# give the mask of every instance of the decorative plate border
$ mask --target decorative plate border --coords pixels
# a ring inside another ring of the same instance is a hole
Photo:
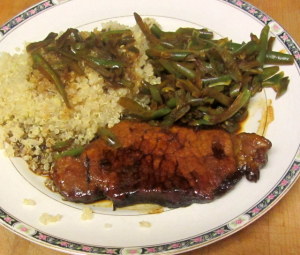
[[[76,243],[50,236],[29,226],[10,215],[0,207],[0,223],[25,237],[38,243],[50,245],[50,247],[62,249],[69,251],[74,251],[90,254],[119,255],[117,254],[128,255],[153,254],[181,252],[201,247],[207,244],[232,234],[268,211],[271,205],[276,203],[285,194],[300,175],[300,148],[299,147],[296,155],[285,175],[279,181],[276,187],[266,195],[263,199],[248,210],[236,218],[217,228],[204,234],[175,242],[155,246],[141,247],[134,247],[130,248],[90,246]],[[219,0],[219,1],[228,3],[252,16],[261,22],[270,26],[271,30],[286,47],[295,58],[298,69],[300,68],[300,50],[296,43],[284,29],[275,21],[263,12],[252,5],[242,0]],[[54,6],[72,0],[46,0],[24,11],[0,27],[0,39],[6,35],[22,23],[32,17]]]
[[[10,32],[14,28],[22,23],[26,20],[47,9],[54,6],[56,3],[57,5],[57,1],[49,0],[40,3],[28,9],[16,16],[12,19],[6,23],[1,27],[0,28],[0,32],[2,36],[3,36]]]

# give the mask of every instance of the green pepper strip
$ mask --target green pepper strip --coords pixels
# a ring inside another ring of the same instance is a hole
[[[214,115],[206,115],[204,116],[204,120],[208,122],[211,125],[221,123],[232,117],[235,114],[243,107],[248,103],[250,98],[251,98],[251,94],[250,90],[246,89],[241,92],[230,106],[230,107],[220,114]]]
[[[265,62],[266,54],[268,47],[268,36],[270,28],[267,24],[262,30],[260,35],[259,44],[259,52],[257,57],[257,61],[263,66]]]
[[[51,66],[40,54],[36,53],[35,53],[33,54],[32,55],[33,61],[37,68],[51,80],[55,85],[55,86],[59,93],[62,97],[67,107],[70,108],[70,105],[68,100],[67,95],[64,88],[64,85],[61,80],[59,76]]]

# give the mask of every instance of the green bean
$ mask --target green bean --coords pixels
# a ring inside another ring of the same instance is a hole
[[[232,52],[234,55],[243,54],[243,53],[247,55],[251,55],[252,54],[256,51],[257,51],[258,46],[257,45],[254,41],[249,41],[248,43],[240,45],[240,47],[236,47],[238,48],[232,51],[234,52]],[[237,44],[236,46],[238,46]]]
[[[151,100],[147,106],[150,112],[156,108],[165,106],[173,110],[163,118],[161,125],[166,126],[172,125],[179,120],[179,124],[197,125],[217,125],[234,133],[243,119],[239,117],[243,112],[243,116],[247,114],[246,108],[251,97],[261,91],[263,87],[272,87],[275,91],[277,97],[284,93],[288,85],[288,78],[278,74],[279,66],[264,67],[265,64],[292,64],[294,56],[272,51],[273,44],[275,39],[269,36],[269,26],[264,26],[259,37],[250,33],[250,40],[241,44],[230,41],[226,38],[216,40],[212,38],[212,33],[204,29],[180,28],[173,32],[165,32],[155,24],[149,30],[144,22],[140,27],[150,45],[146,52],[154,67],[155,74],[161,78],[162,82],[159,86],[162,95],[162,101],[157,99],[154,93],[147,93]]]
[[[61,58],[61,63],[65,69],[65,67],[71,67],[69,68],[77,74],[80,75],[84,75],[84,72],[81,67],[78,63],[78,62],[68,58],[62,55]],[[52,63],[52,67],[55,69],[53,65]]]
[[[176,108],[175,108],[167,115],[165,117],[161,123],[162,126],[164,127],[168,127],[172,125],[178,120],[184,116],[190,109],[190,105],[183,105],[183,106]]]
[[[106,70],[105,67],[114,68],[119,68],[123,65],[120,61],[105,60],[89,56],[81,56],[81,55],[77,53],[77,54],[72,52],[68,52],[64,50],[58,50],[59,53],[66,57],[71,59],[75,61],[85,61],[87,64],[89,66],[98,72],[105,77],[112,77],[113,75],[110,71]]]
[[[279,52],[269,51],[266,54],[265,64],[285,65],[289,65],[294,63],[294,58],[292,55]]]
[[[227,43],[227,45],[228,49],[233,52],[233,53],[237,51],[242,47],[243,47],[244,44],[245,46],[245,43],[243,43],[241,44],[230,41]]]
[[[286,65],[284,64],[289,65],[294,63],[294,57],[290,54],[268,50],[266,53],[265,60],[265,64],[269,64]],[[234,52],[233,53],[239,49],[242,45],[237,43],[231,42],[230,41],[227,45],[230,50]],[[246,53],[249,55],[258,49],[258,45],[254,44],[256,43],[251,43],[252,47],[251,52]]]
[[[208,86],[209,87],[219,86],[222,85],[226,85],[226,86],[231,84],[232,80],[231,76],[229,75],[224,75],[222,76],[202,79],[203,84]]]
[[[263,68],[263,72],[259,75],[259,78],[263,81],[271,77],[276,74],[279,70],[279,67],[277,66],[273,66],[269,67]]]
[[[163,33],[164,33],[160,28],[158,25],[154,24],[150,27],[152,28],[150,29],[152,33],[153,34],[158,38],[160,38]]]
[[[103,77],[108,78],[109,78],[113,77],[113,73],[111,72],[101,65],[99,65],[99,63],[93,59],[92,59],[88,57],[84,57],[82,58],[86,63],[86,64],[92,68],[93,69],[100,73]]]
[[[142,116],[146,114],[148,110],[134,100],[126,97],[121,97],[118,102],[119,104],[132,114],[134,114],[138,116]]]
[[[148,87],[149,89],[153,100],[160,104],[164,103],[163,102],[160,92],[157,86],[158,85],[150,85],[150,83]]]
[[[254,95],[262,90],[262,81],[260,77],[258,76],[254,76],[253,80],[252,80],[250,89],[252,97],[253,95],[254,97]]]
[[[75,40],[79,41],[83,40],[82,39],[79,34],[79,31],[76,29],[72,28],[68,28],[56,41],[56,47],[59,48],[63,48],[63,47],[68,41],[69,36],[72,34],[74,35]]]
[[[210,125],[211,125],[210,122],[204,119],[195,119],[190,121],[189,120],[188,124],[193,127],[197,127],[205,125],[205,126]]]
[[[261,72],[260,64],[257,60],[253,60],[251,61],[243,61],[240,63],[239,64],[239,68],[243,71],[247,72],[256,73]]]
[[[118,80],[118,84],[119,84],[127,88],[132,89],[133,89],[135,84],[129,80],[127,79],[123,79],[119,81]]]
[[[268,41],[267,51],[271,51],[272,49],[276,38],[272,36],[271,36]]]
[[[136,22],[142,31],[144,35],[145,35],[147,39],[150,43],[155,45],[159,44],[159,40],[152,34],[149,28],[143,21],[141,17],[136,13],[134,13],[134,17],[136,21]]]
[[[188,100],[187,104],[193,106],[199,106],[204,104],[207,103],[208,99],[209,98],[201,97],[199,98],[192,98]],[[212,101],[213,101],[213,100],[211,97]]]
[[[172,62],[169,61],[164,59],[159,59],[158,61],[163,67],[164,68],[171,74],[173,74],[177,77],[181,76],[179,75],[181,74],[178,74],[177,70],[173,67]]]
[[[118,35],[121,35],[125,33],[131,33],[131,30],[129,29],[120,29],[118,30],[119,29],[115,30],[102,31],[100,34],[101,37]]]
[[[236,97],[239,93],[241,89],[242,85],[241,83],[235,83],[230,87],[229,96],[232,97]]]
[[[61,151],[66,149],[67,148],[73,143],[74,139],[69,139],[65,141],[60,141],[56,143],[52,146],[52,149],[55,151]]]
[[[280,81],[279,85],[275,86],[274,88],[276,92],[276,98],[278,98],[282,96],[287,90],[289,82],[289,78],[287,77],[283,77]]]
[[[152,110],[151,117],[152,121],[154,119],[158,119],[167,115],[171,112],[171,109],[167,107],[166,107],[153,111]]]
[[[70,51],[68,51],[60,49],[56,49],[57,52],[65,57],[78,62],[81,61],[82,61],[82,59],[79,55],[77,52],[77,54]]]
[[[54,159],[56,160],[60,158],[69,156],[74,157],[78,156],[84,151],[84,147],[83,146],[80,146],[73,148],[69,150],[61,152],[62,153],[56,154],[54,155]]]
[[[254,41],[249,41],[249,42],[245,44],[246,43],[240,44],[232,42],[228,42],[227,46],[230,51],[235,55],[244,54],[248,56],[252,55],[253,54],[258,51],[258,44]]]
[[[83,58],[90,61],[98,66],[102,66],[106,68],[111,68],[113,69],[118,68],[122,68],[124,66],[122,62],[114,60],[106,59],[97,58],[97,57],[88,56],[88,57]]]
[[[194,79],[195,77],[195,72],[192,70],[177,62],[172,62],[172,64],[171,64],[173,67],[176,73],[180,75],[178,76],[184,76],[190,79]]]
[[[61,80],[59,76],[47,61],[38,53],[33,53],[32,56],[34,64],[43,74],[47,76],[47,78],[55,84],[55,86],[59,93],[62,97],[67,107],[70,108],[70,105],[68,100],[67,95],[64,88],[64,85]]]
[[[106,43],[109,44],[112,39],[121,38],[122,36],[124,40],[126,36],[127,35],[131,35],[131,31],[129,29],[126,29],[122,30],[116,30],[102,31],[100,34],[101,39]],[[131,36],[129,39],[131,40]]]
[[[225,64],[228,69],[229,73],[234,80],[238,82],[240,82],[242,79],[242,75],[237,63],[232,54],[226,47],[217,47],[216,49],[217,51],[220,55]]]
[[[221,123],[230,118],[235,114],[243,107],[248,104],[249,101],[251,96],[251,92],[247,89],[245,89],[239,94],[229,108],[228,108],[223,112],[219,114],[215,115],[207,115],[203,118],[209,123],[212,125],[216,124]]]
[[[195,86],[191,81],[187,80],[184,80],[180,79],[176,82],[176,86],[184,89],[188,91],[193,95],[191,96],[198,97],[202,94],[201,93],[200,89]]]
[[[159,118],[164,116],[168,114],[172,110],[167,107],[156,110],[149,110],[145,108],[138,103],[134,100],[129,98],[123,97],[121,97],[118,102],[119,102],[119,104],[125,108],[125,110],[137,117],[143,120],[151,120]]]
[[[273,88],[276,93],[276,98],[278,98],[283,95],[286,91],[289,83],[289,81],[288,77],[284,77],[284,73],[282,72],[279,73],[264,81],[263,80],[262,86],[265,87],[269,87]]]
[[[202,96],[206,96],[212,98],[216,100],[222,104],[226,106],[229,106],[232,102],[232,98],[229,97],[224,94],[219,92],[216,88],[206,88],[202,90]]]
[[[28,46],[27,44],[26,51],[30,53],[31,53],[40,49],[47,46],[51,43],[55,41],[55,37],[56,38],[58,34],[56,33],[50,32],[44,40],[38,42],[30,43]]]
[[[121,145],[118,139],[112,131],[107,128],[102,127],[98,129],[96,134],[102,139],[104,140],[107,145],[112,147],[115,148],[119,148]]]
[[[146,50],[146,54],[150,57],[155,58],[160,58],[172,60],[178,61],[182,60],[182,61],[187,59],[188,56],[192,54],[192,52],[191,51],[181,50],[160,50],[152,48]]]
[[[208,39],[212,39],[213,38],[213,34],[212,32],[207,30],[208,29],[203,29],[187,28],[178,28],[175,33],[178,34],[186,34],[191,35],[196,32],[198,38]]]
[[[176,98],[170,98],[166,103],[166,105],[170,108],[175,108],[176,106],[177,101]]]
[[[278,84],[281,78],[282,79],[284,76],[284,72],[281,72],[279,73],[275,75],[274,75],[268,79],[266,80],[264,80],[263,85],[263,86],[267,87],[268,86],[272,86],[274,84]]]
[[[256,58],[258,62],[262,65],[264,65],[266,56],[266,54],[268,47],[268,36],[270,28],[267,24],[262,30],[260,35],[259,44],[259,50],[257,58]]]
[[[210,107],[206,106],[199,106],[198,109],[205,113],[209,115],[214,115],[221,114],[224,110],[225,109],[221,107],[215,108]]]

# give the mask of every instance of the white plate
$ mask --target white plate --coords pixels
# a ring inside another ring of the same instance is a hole
[[[208,204],[195,204],[186,208],[170,210],[157,214],[146,214],[126,210],[114,212],[102,209],[97,210],[92,221],[80,221],[81,206],[63,202],[60,198],[43,187],[41,178],[28,171],[22,161],[15,159],[9,159],[0,154],[1,169],[0,190],[0,223],[31,241],[53,248],[74,253],[115,254],[144,254],[177,253],[201,247],[226,237],[253,222],[271,208],[289,189],[299,176],[300,162],[299,144],[300,140],[300,123],[297,118],[300,101],[300,77],[299,73],[300,59],[299,48],[290,36],[276,22],[256,8],[240,0],[149,0],[101,0],[74,0],[68,1],[48,0],[26,10],[5,24],[0,29],[0,51],[13,52],[16,47],[23,47],[24,41],[35,41],[45,37],[51,31],[62,31],[70,27],[78,27],[82,29],[92,29],[104,21],[111,20],[130,25],[134,24],[133,12],[156,18],[166,30],[182,26],[206,27],[237,42],[248,41],[250,32],[258,35],[265,24],[270,24],[272,36],[276,36],[275,50],[285,50],[293,54],[296,60],[294,65],[280,68],[291,78],[288,91],[280,100],[273,100],[275,119],[268,128],[266,137],[274,143],[269,155],[269,163],[261,172],[261,178],[256,184],[243,180],[230,192],[220,199]],[[64,215],[61,221],[50,225],[42,225],[39,221],[39,216],[45,212]],[[24,198],[32,198],[38,203],[33,208],[22,204]],[[268,89],[265,97],[274,99],[274,93]],[[140,227],[141,221],[150,223],[152,227]]]

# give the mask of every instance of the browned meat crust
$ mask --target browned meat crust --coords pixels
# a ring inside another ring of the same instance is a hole
[[[267,151],[271,148],[271,143],[263,137],[253,134],[244,134],[232,135],[222,130],[202,130],[196,131],[190,128],[174,127],[167,129],[151,126],[145,123],[122,121],[111,129],[122,146],[118,148],[114,148],[106,144],[104,140],[98,139],[89,144],[79,158],[65,157],[58,160],[55,165],[52,178],[61,195],[70,201],[88,203],[106,198],[112,200],[116,208],[137,203],[155,203],[170,207],[186,206],[192,203],[209,201],[228,190],[245,174],[249,180],[256,181],[259,176],[259,170],[267,163]]]

